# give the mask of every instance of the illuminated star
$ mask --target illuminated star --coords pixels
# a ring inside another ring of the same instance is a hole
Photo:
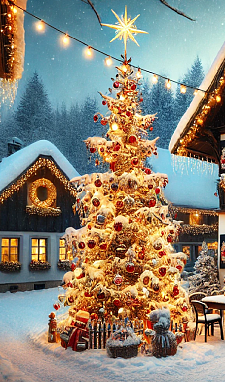
[[[123,38],[125,50],[125,58],[126,56],[126,51],[127,41],[129,38],[139,46],[139,45],[133,36],[133,34],[142,33],[148,34],[146,33],[149,33],[141,30],[138,30],[134,24],[135,20],[141,15],[137,15],[134,19],[127,18],[127,6],[125,6],[125,11],[124,18],[122,15],[121,19],[112,9],[113,14],[114,14],[118,21],[118,24],[114,25],[108,24],[102,24],[103,26],[107,26],[113,29],[116,29],[116,36],[109,42],[111,42],[118,38],[121,40]]]

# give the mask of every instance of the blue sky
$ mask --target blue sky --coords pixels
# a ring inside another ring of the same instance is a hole
[[[140,46],[136,46],[133,42],[128,41],[128,56],[132,58],[132,64],[160,74],[165,74],[172,79],[179,80],[182,76],[191,66],[198,54],[202,62],[206,73],[224,41],[225,31],[225,0],[167,0],[171,5],[178,8],[197,21],[193,22],[178,15],[166,7],[158,0],[95,0],[95,6],[103,23],[115,24],[116,19],[111,10],[112,9],[121,17],[127,4],[128,14],[133,19],[138,13],[140,16],[135,23],[138,29],[146,30],[148,34],[138,34],[136,38]],[[47,27],[45,33],[40,34],[34,29],[35,19],[25,14],[25,60],[23,76],[19,83],[15,106],[18,104],[21,95],[28,80],[36,69],[43,82],[53,106],[60,105],[64,101],[68,108],[72,103],[81,102],[88,95],[98,97],[97,91],[106,93],[111,84],[110,78],[114,76],[116,72],[115,67],[116,63],[110,68],[104,66],[104,56],[95,52],[93,60],[87,60],[83,54],[83,45],[71,40],[69,47],[65,49],[60,45],[58,32]],[[81,0],[27,0],[27,10],[58,28],[96,48],[118,58],[123,54],[123,45],[121,41],[109,42],[115,36],[115,31],[106,27],[101,28],[95,15],[90,6]]]

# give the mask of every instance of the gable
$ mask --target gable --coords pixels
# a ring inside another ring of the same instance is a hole
[[[74,215],[72,208],[76,198],[76,191],[60,168],[56,164],[53,158],[41,156],[20,176],[10,185],[0,193],[0,231],[28,231],[51,232],[63,232],[69,226],[79,227],[79,221],[78,217]],[[38,188],[46,188],[47,193],[44,199],[38,197]]]

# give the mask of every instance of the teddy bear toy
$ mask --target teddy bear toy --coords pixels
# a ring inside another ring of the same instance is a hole
[[[151,337],[152,355],[158,358],[168,356],[175,355],[177,351],[177,340],[176,336],[173,332],[169,331],[170,323],[170,313],[168,309],[158,309],[151,312],[149,317],[150,321],[154,324],[153,327],[154,330],[150,329],[145,329],[145,335]],[[181,333],[177,333],[178,335]]]

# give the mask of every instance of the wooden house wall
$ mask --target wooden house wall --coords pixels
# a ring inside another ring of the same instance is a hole
[[[35,176],[29,178],[29,183],[41,178],[45,178],[50,180],[55,186],[57,190],[57,199],[56,206],[61,208],[61,214],[58,216],[45,216],[33,215],[26,213],[28,187],[26,182],[19,191],[14,193],[11,197],[5,200],[0,206],[0,231],[25,231],[48,232],[63,232],[66,228],[71,226],[75,228],[79,228],[79,220],[78,216],[73,214],[72,207],[76,199],[70,195],[69,191],[66,191],[63,185],[60,181],[48,168],[45,167],[38,170]]]

